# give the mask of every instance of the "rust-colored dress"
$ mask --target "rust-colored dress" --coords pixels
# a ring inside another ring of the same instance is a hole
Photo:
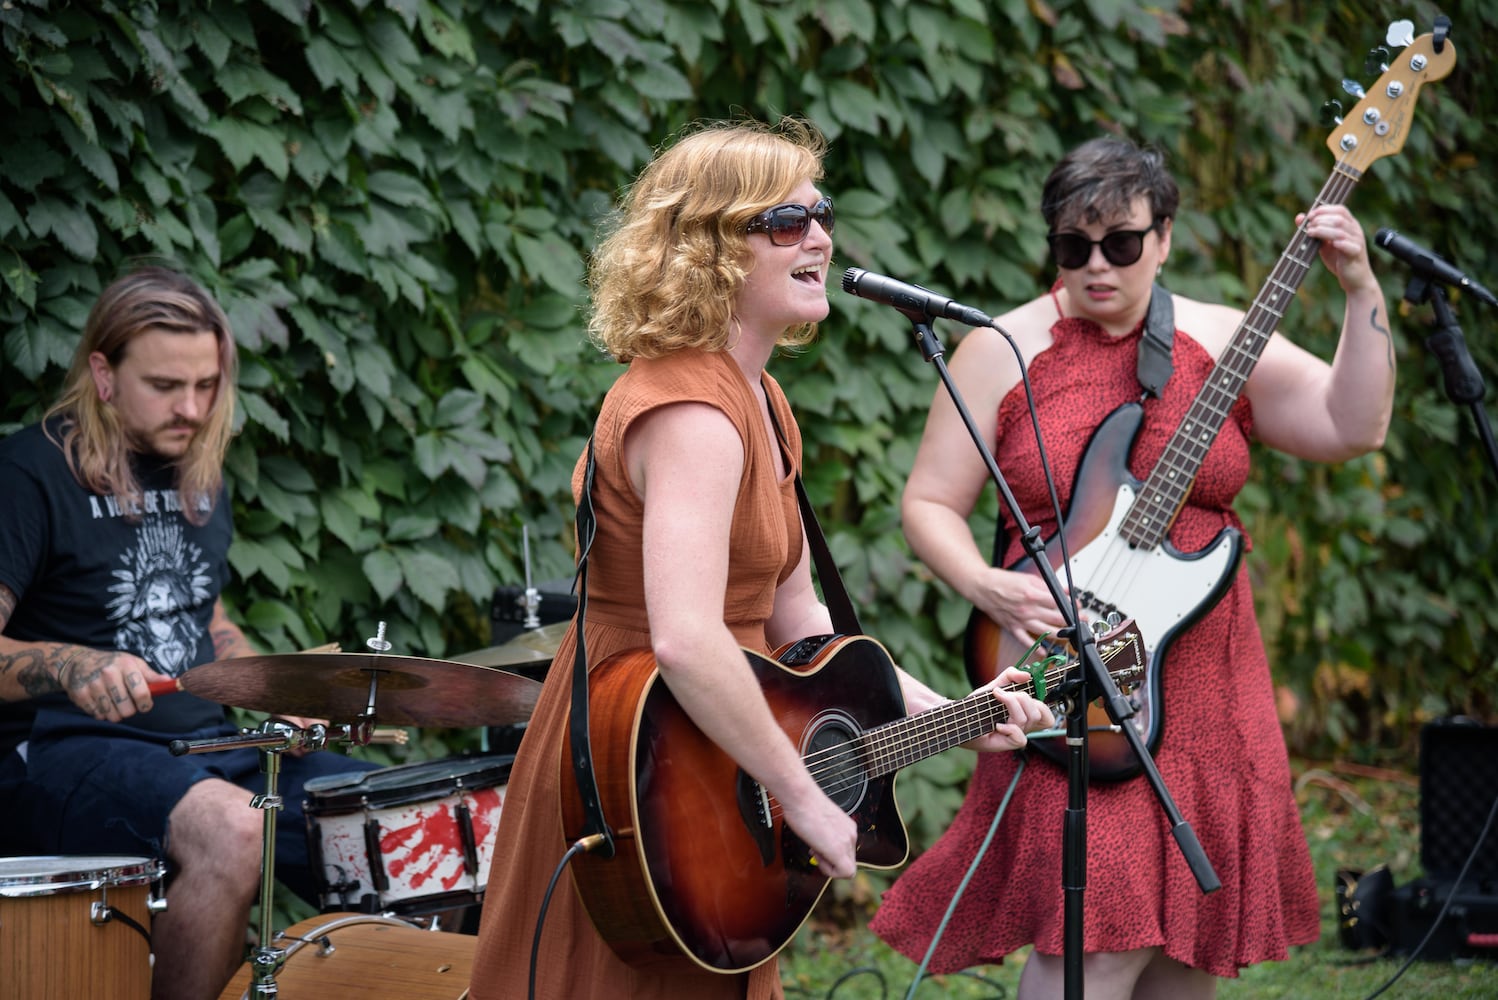
[[[1187,966],[1230,978],[1248,964],[1286,958],[1288,946],[1315,941],[1319,926],[1314,875],[1294,800],[1287,756],[1245,566],[1239,566],[1235,580],[1218,605],[1176,640],[1162,676],[1164,731],[1155,763],[1222,882],[1220,891],[1203,896],[1183,860],[1146,778],[1089,785],[1084,949],[1113,952],[1157,946]],[[947,927],[929,968],[934,974],[994,962],[1027,942],[1049,956],[1063,953],[1062,833],[1069,792],[1064,769],[1033,753],[994,839]],[[1043,433],[1062,506],[1068,505],[1080,457],[1098,423],[1118,406],[1141,396],[1135,372],[1141,328],[1115,339],[1090,320],[1064,317],[1052,327],[1054,341],[1030,366]],[[871,927],[891,946],[919,962],[986,833],[1017,765],[1015,754],[981,754],[963,806],[948,831],[907,870],[886,895]],[[1168,537],[1182,552],[1198,552],[1228,526],[1242,528],[1230,505],[1248,477],[1251,413],[1247,400],[1237,401]],[[1146,478],[1215,362],[1187,332],[1177,330],[1173,346],[1174,372],[1160,400],[1150,400],[1128,464],[1136,478]],[[1021,386],[1003,400],[997,417],[1000,446],[996,458],[1028,519],[1049,537],[1056,528]],[[1005,566],[1024,554],[1011,525]]]
[[[590,666],[617,651],[650,645],[643,593],[642,537],[643,507],[630,485],[622,456],[625,433],[635,419],[658,406],[687,401],[707,403],[723,411],[736,426],[745,450],[744,474],[735,507],[724,618],[742,647],[770,652],[764,632],[778,588],[801,558],[801,525],[792,475],[779,478],[772,442],[752,387],[727,354],[683,351],[663,358],[635,360],[607,394],[596,428],[594,500],[597,532],[590,559],[586,625]],[[515,760],[500,821],[483,911],[470,990],[473,1000],[513,1000],[526,997],[535,924],[547,883],[568,846],[562,830],[559,776],[570,711],[570,690],[576,622],[561,644]],[[683,957],[679,963],[638,969],[622,962],[597,934],[566,873],[554,891],[545,921],[537,964],[537,1000],[732,998],[766,999],[782,997],[777,963],[771,960],[745,975],[711,974]],[[799,468],[802,440],[778,383],[766,374],[763,384],[785,438],[787,468]],[[574,500],[581,495],[584,462],[580,459],[573,477]]]

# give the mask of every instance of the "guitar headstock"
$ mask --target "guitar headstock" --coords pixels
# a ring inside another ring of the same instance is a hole
[[[1145,641],[1134,619],[1129,618],[1095,640],[1099,654],[1116,686],[1125,694],[1143,682],[1146,660]]]
[[[1333,130],[1327,140],[1327,145],[1342,166],[1361,172],[1376,159],[1395,154],[1401,150],[1409,131],[1419,90],[1425,83],[1442,79],[1450,73],[1456,61],[1455,47],[1442,30],[1417,37],[1394,58],[1377,82]]]

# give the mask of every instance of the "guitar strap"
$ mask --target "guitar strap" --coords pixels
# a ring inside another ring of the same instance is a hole
[[[799,468],[796,468],[794,481],[804,529],[835,632],[845,635],[864,635],[853,605],[841,578],[805,489]],[[785,445],[784,435],[772,405],[767,407],[779,444]]]
[[[583,487],[576,515],[576,527],[579,547],[578,570],[574,584],[577,600],[577,624],[575,630],[575,650],[571,691],[571,710],[569,723],[570,747],[575,778],[585,814],[585,824],[579,838],[597,834],[604,836],[603,855],[610,858],[614,855],[613,838],[603,813],[592,762],[589,715],[588,671],[585,632],[589,551],[596,535],[596,521],[591,498],[595,469],[593,438],[589,435]]]
[[[1158,398],[1173,371],[1172,348],[1174,329],[1173,303],[1170,293],[1157,282],[1153,287],[1139,348],[1137,366],[1137,376],[1146,397]]]
[[[1173,371],[1172,346],[1175,328],[1172,295],[1161,284],[1155,283],[1152,287],[1151,296],[1139,345],[1136,372],[1145,398],[1159,398]],[[1002,508],[998,514],[992,550],[992,565],[1000,565],[1007,545]]]

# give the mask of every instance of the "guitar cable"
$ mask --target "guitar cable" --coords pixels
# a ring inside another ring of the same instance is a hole
[[[990,824],[986,835],[956,890],[933,936],[930,944],[916,972],[906,996],[906,1000],[912,1000],[947,926],[955,911],[968,885],[986,854],[997,831],[998,825],[1006,814],[1011,799],[1028,761],[1027,751],[1020,750],[1015,772]]]
[[[529,964],[527,997],[531,1000],[535,1000],[536,979],[540,944],[543,930],[552,895],[561,876],[572,859],[581,854],[592,850],[604,844],[608,838],[603,834],[593,834],[581,838],[569,846],[553,872],[545,891],[537,917]]]

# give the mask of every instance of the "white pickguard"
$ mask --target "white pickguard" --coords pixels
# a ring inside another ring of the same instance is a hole
[[[1186,560],[1159,545],[1151,549],[1135,548],[1121,537],[1120,526],[1137,496],[1134,486],[1120,485],[1114,508],[1104,529],[1071,557],[1072,584],[1081,599],[1083,613],[1095,621],[1111,607],[1124,617],[1134,619],[1145,642],[1147,670],[1152,664],[1155,651],[1162,638],[1176,629],[1219,589],[1236,559],[1236,540],[1230,536]],[[1133,697],[1140,710],[1130,720],[1143,735],[1148,732],[1152,715],[1149,699],[1151,683],[1138,688]]]

